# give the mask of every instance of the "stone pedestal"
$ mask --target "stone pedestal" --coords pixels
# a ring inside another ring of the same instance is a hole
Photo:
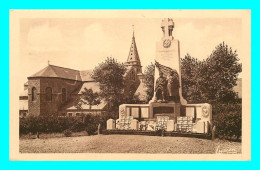
[[[149,118],[155,118],[156,120],[157,116],[167,116],[171,119],[173,120],[174,119],[178,116],[180,116],[180,110],[181,104],[179,103],[163,103],[151,102],[150,105],[150,113]]]
[[[115,129],[115,120],[111,119],[108,119],[107,122],[107,130],[111,130]]]
[[[196,122],[193,126],[192,132],[195,133],[205,133],[205,122],[201,121],[197,121],[199,122]]]
[[[132,130],[138,130],[139,125],[138,124],[138,120],[134,119],[132,121],[131,119],[130,128]]]
[[[166,131],[174,131],[175,124],[174,120],[168,120],[167,123],[167,127]]]

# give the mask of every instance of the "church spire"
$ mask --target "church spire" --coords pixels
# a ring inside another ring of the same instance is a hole
[[[133,65],[141,65],[138,52],[135,40],[134,31],[134,24],[133,26],[133,34],[132,41],[128,57],[127,62],[128,64]]]

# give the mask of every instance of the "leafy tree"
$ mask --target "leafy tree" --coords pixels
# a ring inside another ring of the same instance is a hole
[[[102,98],[112,106],[108,109],[117,111],[118,110],[118,106],[124,102],[124,80],[123,76],[126,70],[123,64],[122,63],[118,63],[114,58],[108,58],[105,60],[106,61],[101,63],[93,70],[92,77],[95,81],[99,82],[100,86],[100,94]]]
[[[73,104],[76,109],[81,112],[82,108],[83,110],[82,105],[85,103],[81,100],[83,99],[76,99]]]
[[[142,103],[139,98],[138,95],[135,94],[136,90],[137,90],[136,86],[132,84],[129,89],[129,91],[125,97],[124,99],[125,103],[132,104],[138,104]]]
[[[202,73],[205,74],[205,90],[207,90],[207,97],[210,101],[224,103],[233,102],[236,100],[237,96],[233,89],[233,88],[236,84],[237,79],[240,72],[242,72],[242,64],[238,63],[239,59],[236,57],[238,56],[237,51],[233,51],[231,47],[230,48],[223,42],[224,43],[218,45],[207,60],[206,59],[207,69]]]
[[[183,97],[190,103],[200,103],[205,101],[206,99],[205,95],[202,89],[202,86],[204,79],[203,75],[201,74],[206,67],[205,62],[199,61],[199,60],[192,57],[188,54],[182,59],[181,60],[181,65],[182,83]]]
[[[97,105],[100,104],[101,100],[100,101],[99,94],[97,92],[93,92],[93,90],[91,89],[84,88],[84,92],[83,90],[81,98],[84,99],[81,101],[85,104],[89,105],[89,109],[91,110],[91,108],[93,105]]]
[[[145,80],[144,78],[145,87],[147,87],[147,88],[146,92],[148,97],[147,98],[147,102],[151,100],[153,96],[154,92],[154,79],[155,69],[155,65],[152,63],[146,67],[144,74]]]
[[[237,52],[232,50],[232,48],[230,48],[224,43],[219,44],[211,54],[206,60],[200,61],[191,57],[188,53],[182,61],[181,59],[182,77],[183,96],[191,103],[207,102],[212,103],[235,103],[237,100],[237,95],[232,88],[236,85],[238,75],[242,70],[242,64],[238,63]]]

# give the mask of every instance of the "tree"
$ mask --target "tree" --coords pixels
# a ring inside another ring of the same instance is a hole
[[[205,101],[206,99],[205,95],[202,89],[202,86],[204,79],[203,75],[201,74],[206,67],[205,62],[199,60],[192,57],[188,54],[182,59],[181,60],[181,65],[182,83],[183,97],[190,103],[200,103]]]
[[[230,48],[223,42],[217,46],[210,56],[206,61],[207,67],[208,69],[204,72],[205,76],[205,90],[208,92],[207,97],[210,101],[223,103],[232,102],[236,101],[237,96],[233,89],[233,88],[236,84],[237,79],[240,72],[242,72],[242,64],[238,63],[239,59],[236,57],[238,56],[237,51],[233,51],[231,47]]]
[[[206,60],[200,61],[192,57],[188,54],[181,60],[182,76],[182,80],[183,94],[190,103],[198,103],[202,102],[215,103],[233,103],[237,101],[237,95],[232,88],[236,85],[238,75],[242,70],[242,64],[238,63],[237,52],[232,50],[232,48],[230,48],[223,42],[216,47],[211,54]]]
[[[101,101],[99,97],[99,94],[97,92],[93,92],[93,90],[91,89],[84,88],[84,92],[83,90],[81,98],[84,99],[81,101],[85,104],[89,105],[89,108],[91,111],[91,107],[94,105],[99,105]]]
[[[154,79],[155,69],[155,65],[152,63],[146,67],[144,74],[145,80],[144,78],[145,87],[147,88],[146,92],[147,96],[147,102],[151,100],[154,94]]]
[[[111,58],[107,58],[106,61],[101,63],[93,70],[92,77],[95,81],[99,82],[100,86],[100,94],[102,98],[112,106],[113,107],[109,107],[109,111],[110,110],[118,111],[118,106],[124,102],[124,81],[123,74],[124,76],[126,70],[123,64],[122,63],[118,63],[115,59]]]
[[[84,104],[82,100],[83,99],[77,99],[73,102],[75,103],[73,104],[75,108],[79,111],[80,111],[81,114],[82,106]]]

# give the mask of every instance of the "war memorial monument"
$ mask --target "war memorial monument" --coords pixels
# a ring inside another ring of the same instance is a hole
[[[156,43],[155,70],[154,81],[155,79],[154,88],[154,93],[153,97],[148,104],[123,104],[119,106],[119,119],[115,120],[111,119],[107,120],[107,131],[120,130],[154,131],[161,130],[171,132],[179,132],[192,133],[205,134],[209,133],[210,128],[212,121],[212,109],[211,105],[207,103],[191,104],[187,104],[187,101],[182,97],[182,91],[180,57],[180,45],[179,40],[175,39],[172,35],[174,24],[173,20],[169,18],[162,19],[161,27],[163,32],[163,37]]]

